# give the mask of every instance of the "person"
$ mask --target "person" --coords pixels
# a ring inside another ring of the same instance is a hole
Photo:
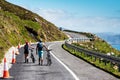
[[[41,41],[43,40],[39,40],[38,44],[37,42],[36,50],[36,54],[38,54],[39,60],[38,58],[39,64],[40,65],[42,66],[43,64],[43,56],[44,52],[43,51],[43,47],[45,47],[48,52],[47,46],[46,48],[45,44]]]
[[[28,63],[28,59],[27,59],[29,52],[29,45],[27,41],[26,44],[24,46],[24,53],[25,59],[25,63]]]

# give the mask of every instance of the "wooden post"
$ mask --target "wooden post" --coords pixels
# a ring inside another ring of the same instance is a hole
[[[92,54],[91,56],[91,61],[92,59]]]
[[[101,63],[101,58],[99,58],[99,63]]]
[[[118,70],[120,73],[120,64],[118,64]]]
[[[95,56],[94,61],[96,61],[96,57]]]
[[[113,67],[113,63],[110,61],[110,67],[112,68]]]
[[[104,62],[106,66],[107,61],[105,59]]]

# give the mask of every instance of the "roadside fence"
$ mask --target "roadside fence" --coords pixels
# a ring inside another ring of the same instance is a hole
[[[65,40],[65,46],[70,49],[71,49],[75,52],[79,52],[84,55],[87,56],[91,56],[92,59],[94,56],[94,60],[95,62],[97,58],[99,58],[99,62],[100,64],[102,60],[106,66],[107,62],[110,62],[112,67],[114,63],[115,64],[118,66],[118,70],[120,73],[120,58],[119,57],[111,56],[101,53],[89,50],[76,46],[72,44],[70,43],[72,42],[68,42],[72,40],[67,40],[66,42]]]

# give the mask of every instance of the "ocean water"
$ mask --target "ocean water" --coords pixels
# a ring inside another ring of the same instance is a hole
[[[112,45],[112,47],[118,49],[116,50],[120,50],[120,44],[114,44],[116,45]]]
[[[112,33],[97,33],[96,35],[106,41],[114,48],[120,51],[120,34],[118,35],[113,34],[115,33],[110,34]]]

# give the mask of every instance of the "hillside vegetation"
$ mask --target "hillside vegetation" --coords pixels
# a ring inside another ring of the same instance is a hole
[[[77,43],[73,43],[73,44],[83,48],[87,49],[98,52],[109,55],[118,56],[119,57],[120,55],[120,51],[115,49],[116,48],[114,48],[108,43],[104,40],[100,38],[99,37],[94,35],[90,33],[86,33],[82,35],[87,35],[85,34],[89,35],[89,38],[94,38],[90,40],[92,41],[88,42],[84,42],[80,43],[82,42]],[[90,37],[90,35],[91,35],[91,36]]]
[[[30,11],[18,6],[12,4],[7,2],[4,0],[0,0],[0,62],[3,57],[6,50],[7,51],[8,48],[12,46],[17,46],[19,42],[20,43],[22,44],[26,42],[24,41],[30,41],[34,42],[40,39],[41,37],[43,40],[44,41],[49,41],[62,40],[67,38],[65,34],[60,31],[55,25],[47,21],[38,15]]]

